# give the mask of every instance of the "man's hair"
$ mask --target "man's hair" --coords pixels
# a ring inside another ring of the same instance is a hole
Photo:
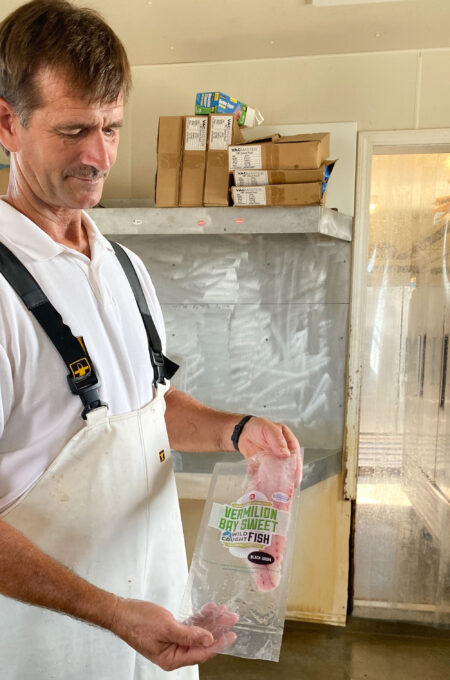
[[[131,87],[131,70],[125,50],[119,39],[98,13],[90,9],[75,7],[65,0],[33,0],[11,13],[0,25],[0,94],[14,109],[22,125],[26,128],[31,112],[43,104],[36,82],[36,76],[39,71],[46,68],[58,70],[68,77],[74,91],[91,103],[114,103],[122,93],[125,100]]]

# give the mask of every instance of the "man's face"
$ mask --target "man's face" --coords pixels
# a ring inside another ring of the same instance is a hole
[[[123,116],[122,97],[112,104],[89,103],[71,89],[70,80],[55,71],[43,70],[38,75],[36,81],[44,105],[30,113],[27,128],[17,125],[18,148],[15,154],[17,188],[20,193],[27,192],[52,209],[77,209],[94,207],[101,198],[104,181],[116,159],[120,128]]]

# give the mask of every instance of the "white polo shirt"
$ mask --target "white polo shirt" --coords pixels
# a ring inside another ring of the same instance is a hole
[[[140,408],[152,399],[153,370],[151,366],[145,329],[129,283],[109,243],[85,213],[83,219],[87,229],[91,252],[91,258],[54,241],[33,222],[0,198],[0,239],[28,269],[76,337],[82,336],[101,384],[99,395],[101,400],[108,403],[111,416]],[[45,470],[72,436],[83,427],[81,398],[71,393],[67,380],[68,368],[44,331],[3,276],[0,273],[0,511],[17,499]],[[165,349],[165,335],[162,315],[152,282],[142,262],[135,254],[128,251],[143,288],[153,320]]]

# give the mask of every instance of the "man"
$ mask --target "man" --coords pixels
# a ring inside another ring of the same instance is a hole
[[[220,609],[197,617],[199,625],[180,625],[171,613],[178,606],[186,578],[186,564],[174,478],[169,459],[171,447],[183,451],[227,451],[233,448],[232,438],[245,457],[267,449],[280,456],[299,455],[299,444],[288,428],[264,419],[214,411],[166,383],[170,365],[155,345],[164,340],[164,324],[151,281],[140,260],[128,251],[149,311],[142,317],[122,266],[112,247],[83,210],[99,203],[105,178],[116,159],[123,108],[130,86],[130,69],[123,47],[113,32],[94,11],[76,9],[64,0],[34,0],[8,16],[0,26],[0,141],[11,157],[11,179],[7,194],[0,202],[0,343],[0,672],[2,679],[51,678],[122,680],[165,677],[165,671],[179,668],[172,677],[196,678],[195,666],[233,643],[235,616]],[[156,328],[147,334],[142,318],[151,316]]]

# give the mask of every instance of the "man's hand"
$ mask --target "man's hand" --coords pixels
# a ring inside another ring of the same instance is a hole
[[[153,603],[136,600],[118,598],[110,630],[141,654],[164,670],[169,671],[184,666],[202,663],[216,655],[220,651],[232,645],[236,639],[236,634],[230,631],[230,627],[236,623],[237,617],[226,610],[218,617],[214,617],[214,630],[210,631],[197,625],[189,625],[178,623],[169,611]],[[206,616],[196,616],[196,622],[207,626],[210,617]],[[216,634],[220,629],[220,635]]]
[[[179,451],[207,452],[224,451],[233,451],[231,437],[234,427],[242,418],[244,414],[223,412],[209,407],[183,392],[171,386],[165,395],[166,403],[166,421],[171,447]],[[276,456],[285,457],[292,455],[297,456],[297,486],[300,480],[302,461],[299,443],[292,431],[286,426],[261,417],[252,417],[245,425],[241,433],[238,444],[240,452],[247,458],[261,452],[269,452]]]
[[[219,641],[223,636],[233,626],[238,622],[239,616],[231,611],[224,605],[219,605],[211,602],[204,605],[199,611],[183,623],[189,625],[199,626],[211,632],[215,641]]]
[[[290,429],[285,425],[271,421],[265,418],[256,417],[252,417],[245,425],[239,438],[238,446],[241,453],[247,458],[262,452],[268,452],[275,456],[283,458],[293,455],[297,457],[296,476],[296,487],[300,483],[302,467],[302,459],[299,442]]]

